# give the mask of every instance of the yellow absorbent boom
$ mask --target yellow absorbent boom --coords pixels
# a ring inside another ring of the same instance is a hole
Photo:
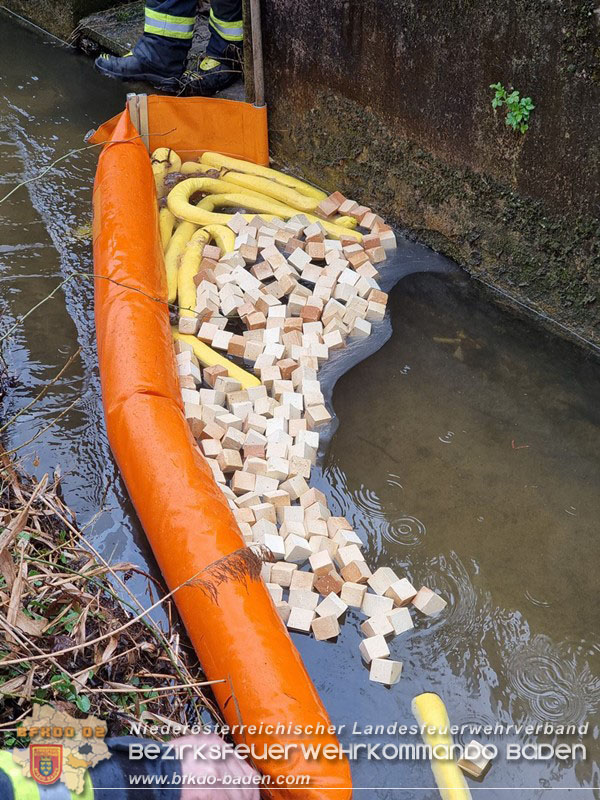
[[[412,702],[412,711],[423,732],[424,743],[432,748],[432,755],[431,766],[442,800],[471,800],[471,794],[463,774],[452,755],[453,740],[450,731],[450,723],[445,706],[438,694],[428,692],[416,696]],[[430,731],[435,729],[434,734]]]

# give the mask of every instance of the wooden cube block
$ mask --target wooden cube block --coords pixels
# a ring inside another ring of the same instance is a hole
[[[354,531],[344,530],[339,530],[332,539],[337,543],[339,547],[344,547],[355,543],[359,549],[363,547],[363,543],[358,535]]]
[[[309,429],[314,429],[331,421],[332,417],[327,410],[324,405],[319,405],[315,406],[311,406],[306,409],[306,418]]]
[[[325,640],[332,639],[338,636],[340,632],[339,620],[335,614],[317,617],[311,623],[312,632],[317,640]]]
[[[320,575],[315,578],[314,585],[315,591],[322,595],[327,596],[332,593],[339,594],[343,586],[344,582],[340,576],[335,570],[331,570],[330,572],[324,575]]]
[[[361,656],[366,663],[370,664],[374,658],[385,659],[389,657],[390,653],[386,640],[382,635],[377,635],[375,636],[366,638],[360,643],[359,648]]]
[[[295,475],[282,483],[279,487],[282,490],[287,492],[292,500],[298,500],[301,495],[309,489],[307,482],[301,475]]]
[[[269,592],[272,598],[275,603],[283,601],[283,590],[281,586],[274,583],[267,583],[266,585]]]
[[[178,321],[178,329],[180,333],[184,334],[195,335],[199,328],[199,318],[195,315],[193,316],[181,316]]]
[[[269,562],[263,562],[261,569],[261,579],[266,583],[271,583],[271,572],[273,564]]]
[[[287,624],[288,629],[300,632],[310,632],[312,623],[315,617],[315,611],[304,608],[296,607],[290,604],[291,610],[286,624]]]
[[[253,506],[252,510],[256,521],[264,519],[276,525],[276,514],[275,507],[269,503],[260,503],[259,505]]]
[[[210,439],[206,439],[201,441],[201,448],[204,455],[208,458],[215,458],[219,455],[222,450],[222,445],[218,440]]]
[[[339,205],[332,201],[327,198],[320,202],[316,209],[316,213],[326,218],[332,217],[337,211]]]
[[[289,588],[293,577],[297,570],[297,565],[288,563],[283,561],[272,564],[271,573],[271,582],[280,585],[278,586]]]
[[[256,311],[246,316],[245,323],[248,329],[251,330],[261,329],[266,327],[266,318],[262,311]]]
[[[251,525],[254,540],[259,543],[264,543],[265,537],[268,535],[278,536],[278,530],[276,524],[265,518],[260,518]]]
[[[394,627],[386,614],[382,613],[371,617],[361,624],[361,630],[364,635],[368,637],[379,635],[388,636],[394,634]]]
[[[276,560],[279,561],[283,560],[285,555],[285,544],[283,539],[281,536],[273,534],[265,534],[262,544],[270,550]],[[265,520],[261,520],[259,524],[266,522]]]
[[[371,663],[369,676],[369,680],[390,686],[396,684],[400,680],[403,663],[386,658],[372,658]]]
[[[349,606],[357,608],[361,608],[362,606],[364,596],[366,592],[366,585],[348,581],[343,584],[340,595],[341,599]]]
[[[447,601],[428,588],[424,586],[421,587],[412,601],[413,605],[421,612],[429,616],[434,616],[441,612],[447,605]]]
[[[385,614],[393,610],[393,601],[389,598],[374,594],[366,593],[364,596],[361,610],[369,617],[376,616],[380,614]]]
[[[298,564],[304,563],[312,553],[308,541],[295,533],[290,533],[285,540],[285,559],[290,562]]]
[[[239,254],[243,259],[246,264],[254,264],[258,257],[258,247],[251,244],[247,243],[241,245],[239,249]]]
[[[392,609],[392,611],[387,613],[387,616],[394,629],[394,635],[398,635],[406,631],[414,628],[414,624],[410,612],[406,607]]]
[[[291,576],[290,589],[299,589],[308,591],[312,591],[314,586],[315,575],[311,572],[295,569]]]
[[[476,779],[481,778],[488,768],[492,760],[486,757],[483,746],[475,740],[471,740],[465,748],[463,756],[456,762],[462,771]]]
[[[399,580],[397,574],[390,567],[379,567],[372,575],[367,582],[369,586],[376,594],[385,595],[386,592],[393,583]]]
[[[238,470],[234,472],[231,482],[231,488],[236,495],[241,495],[254,490],[256,477],[254,474],[245,472],[242,470]]]
[[[390,230],[388,231],[381,231],[380,229],[379,234],[381,245],[387,250],[391,250],[396,248],[397,246],[396,238],[394,232]]]
[[[316,613],[320,616],[326,616],[333,615],[339,618],[345,613],[348,607],[346,603],[340,599],[336,592],[331,591],[316,607]]]
[[[355,543],[341,547],[339,547],[334,558],[335,561],[339,568],[342,569],[354,561],[365,560],[359,548]]]
[[[407,605],[415,598],[417,591],[407,578],[403,578],[393,582],[383,593],[386,596],[392,598],[396,606],[403,606]]]
[[[228,474],[242,469],[242,460],[239,451],[234,449],[224,449],[217,455],[217,462],[223,473]],[[205,427],[205,433],[206,431],[209,426]]]
[[[297,607],[314,611],[319,603],[319,596],[316,592],[302,589],[294,589],[290,588],[289,597],[289,602],[292,607]]]
[[[311,260],[318,261],[325,261],[325,247],[323,242],[314,241],[310,241],[306,244],[304,252],[308,255]]]
[[[291,611],[291,607],[287,601],[280,601],[275,604],[277,612],[284,623],[287,624]]]
[[[352,526],[346,518],[341,516],[331,516],[327,518],[327,526],[330,538],[333,538],[338,531],[339,530],[353,530]]]
[[[338,213],[341,215],[347,215],[356,210],[359,206],[359,204],[352,200],[346,198],[341,204],[338,209]]]
[[[323,575],[329,573],[334,567],[333,562],[328,552],[324,551],[320,551],[309,556],[309,560],[310,566],[315,575]]]
[[[246,436],[242,431],[230,426],[221,440],[222,448],[240,450],[244,444]]]

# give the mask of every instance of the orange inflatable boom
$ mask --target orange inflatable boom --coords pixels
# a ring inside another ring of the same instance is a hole
[[[243,546],[241,535],[226,501],[190,433],[184,417],[173,351],[155,186],[148,153],[125,112],[100,128],[92,141],[107,141],[100,157],[94,189],[94,263],[97,276],[95,287],[95,317],[105,419],[111,447],[167,585],[173,590],[208,565]],[[348,799],[352,795],[349,765],[345,758],[306,758],[300,745],[338,746],[328,715],[262,581],[221,583],[216,602],[191,585],[175,593],[178,610],[209,680],[225,679],[214,686],[214,694],[227,724],[239,727],[234,740],[255,747],[254,765],[270,783],[262,791],[262,797],[293,800]],[[162,146],[172,147],[184,158],[196,158],[205,148],[267,165],[266,110],[224,99],[148,97],[150,149]],[[264,746],[291,745],[287,759],[275,755],[262,759]],[[309,786],[299,783],[293,789],[292,778],[309,775]]]

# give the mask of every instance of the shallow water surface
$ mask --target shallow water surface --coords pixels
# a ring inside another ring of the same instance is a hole
[[[592,798],[599,779],[595,765],[599,697],[597,586],[598,473],[600,369],[581,353],[498,309],[446,259],[404,240],[383,273],[386,287],[400,281],[392,293],[388,317],[368,340],[353,343],[322,370],[339,423],[315,480],[330,499],[332,511],[347,515],[366,542],[371,566],[387,565],[442,592],[449,607],[434,621],[416,617],[416,629],[392,642],[393,655],[405,663],[401,682],[391,689],[370,683],[358,656],[359,617],[351,612],[337,643],[319,643],[298,634],[294,638],[336,724],[346,726],[341,737],[345,744],[361,741],[415,743],[416,737],[352,735],[353,725],[411,723],[410,699],[424,689],[441,693],[454,724],[589,723],[587,760],[576,764],[498,760],[473,797]],[[83,353],[31,413],[24,413],[10,430],[9,447],[20,447],[78,397],[78,404],[40,438],[18,451],[36,474],[61,467],[65,497],[84,524],[104,509],[87,533],[105,555],[155,566],[112,460],[104,433],[94,341],[92,293],[89,277],[70,282],[24,322],[12,340],[8,366],[14,384],[4,414],[22,409],[53,377],[79,345]],[[6,167],[0,179],[0,195],[71,148],[81,147],[84,133],[123,107],[125,87],[96,76],[90,62],[0,17],[0,154]],[[68,276],[92,270],[87,234],[96,153],[92,150],[74,156],[0,205],[0,271],[3,331]],[[379,762],[362,757],[352,765],[358,797],[437,797],[427,762]],[[507,743],[554,739],[522,735],[460,735],[458,741],[489,740],[503,750]]]

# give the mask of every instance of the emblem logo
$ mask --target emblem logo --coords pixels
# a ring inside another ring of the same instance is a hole
[[[32,778],[38,783],[44,785],[50,785],[56,782],[61,776],[63,765],[63,750],[62,745],[50,744],[30,744],[30,770]]]

